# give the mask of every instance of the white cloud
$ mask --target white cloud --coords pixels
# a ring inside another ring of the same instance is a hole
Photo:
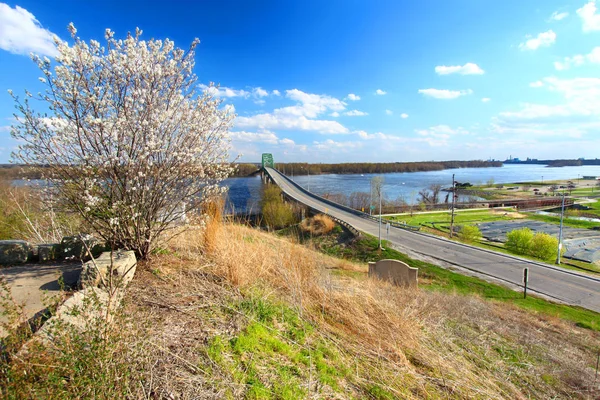
[[[255,87],[257,88],[253,88],[252,92],[254,96],[260,98],[268,96],[268,92],[260,87]]]
[[[438,99],[453,99],[457,98],[461,96],[472,94],[474,92],[470,89],[457,91],[453,90],[439,89],[430,88],[428,89],[419,89],[417,92],[426,96],[431,97]]]
[[[410,116],[406,113],[403,113],[400,115],[402,119],[406,119]]]
[[[426,136],[438,138],[447,139],[454,135],[468,135],[469,133],[467,130],[461,127],[453,128],[447,125],[441,124],[443,125],[438,125],[425,129],[418,130],[414,131],[421,136]]]
[[[340,100],[327,95],[310,94],[296,89],[286,90],[286,97],[287,97],[300,103],[300,107],[302,110],[303,115],[313,118],[317,115],[323,113],[328,110],[337,111],[341,111],[345,109],[345,105]]]
[[[567,12],[561,12],[555,11],[550,17],[549,21],[560,21],[564,19],[569,16],[569,13]]]
[[[457,73],[463,75],[479,75],[484,74],[484,70],[476,64],[472,63],[467,63],[464,65],[460,66],[435,66],[435,72],[439,75],[445,75]]]
[[[294,146],[295,144],[295,143],[292,139],[286,138],[279,140],[279,142],[280,144],[288,146]]]
[[[339,112],[333,112],[329,114],[331,117],[338,117],[340,116]]]
[[[280,96],[281,94],[279,90],[274,90],[273,89],[272,94],[276,96]]]
[[[33,14],[23,8],[16,5],[14,9],[4,3],[0,3],[0,48],[15,54],[22,54],[26,55],[31,52],[52,57],[59,55],[54,40],[56,35],[43,27]]]
[[[360,130],[356,131],[351,132],[358,135],[361,139],[363,139],[369,140],[376,139],[391,141],[395,141],[403,139],[403,138],[398,136],[386,134],[379,132],[371,134],[370,134],[363,130]]]
[[[349,95],[348,93],[347,99],[351,101],[357,101],[361,99],[360,96],[356,95],[357,94],[350,93]]]
[[[379,89],[378,88],[375,92],[376,95],[386,95],[387,93],[386,91]]]
[[[226,111],[231,114],[234,114],[236,111],[235,106],[232,104],[227,104],[222,108]]]
[[[385,110],[386,115],[393,115],[393,111],[392,111],[388,109]]]
[[[532,82],[528,85],[533,88],[538,88],[543,86],[544,85],[542,81],[538,80],[539,81]]]
[[[520,44],[519,47],[522,50],[535,50],[541,47],[547,47],[555,43],[557,37],[555,32],[551,30],[537,34],[537,37],[528,39],[528,40]]]
[[[259,100],[254,100],[254,103],[258,105],[262,105],[261,106],[265,104],[266,102],[266,101],[262,99],[257,99]]]
[[[600,78],[584,78],[562,79],[554,77],[544,78],[544,85],[548,90],[563,96],[564,100],[563,104],[538,104],[526,103],[522,105],[520,110],[500,113],[500,119],[504,121],[536,121],[540,123],[560,121],[571,123],[575,126],[579,123],[592,120],[596,120],[600,121]]]
[[[218,87],[214,86],[209,86],[202,84],[198,85],[202,90],[207,91],[214,97],[220,97],[229,98],[240,97],[247,98],[250,94],[250,92],[243,90],[237,90],[222,86]]]
[[[583,31],[586,32],[596,31],[600,30],[600,14],[596,13],[597,9],[596,4],[594,0],[592,0],[576,11],[583,23]]]
[[[316,149],[323,150],[331,150],[336,149],[336,151],[347,151],[353,149],[359,148],[364,145],[360,142],[351,141],[339,142],[329,139],[322,142],[315,141],[313,144]]]
[[[368,113],[358,110],[351,110],[347,112],[344,114],[347,116],[367,116],[368,114]]]
[[[345,110],[345,104],[338,99],[325,95],[310,94],[296,89],[286,90],[286,97],[292,100],[296,101],[296,105],[276,109],[271,113],[264,113],[248,117],[238,117],[235,121],[236,126],[242,128],[257,128],[265,130],[272,129],[281,129],[294,130],[313,131],[324,134],[342,134],[349,133],[348,129],[336,121],[314,119],[327,112],[331,111],[339,116],[339,111]]]
[[[345,134],[349,132],[348,129],[336,121],[326,120],[319,120],[309,119],[304,116],[300,116],[278,113],[270,114],[266,113],[257,115],[250,117],[237,117],[235,121],[235,126],[242,128],[255,127],[262,129],[277,129],[292,130],[313,131],[324,134]]]
[[[485,97],[480,100],[485,103],[492,101],[491,100],[491,98],[489,98]]]
[[[595,47],[591,52],[585,55],[578,54],[571,57],[565,57],[562,62],[554,62],[554,66],[556,70],[561,71],[570,69],[572,67],[581,66],[587,62],[593,64],[600,64],[600,47]]]
[[[233,141],[251,143],[258,142],[272,144],[276,144],[280,141],[277,136],[274,132],[268,131],[263,131],[258,132],[238,131],[233,131],[229,133]]]

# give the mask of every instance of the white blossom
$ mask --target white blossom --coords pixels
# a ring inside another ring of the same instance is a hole
[[[46,91],[38,96],[53,113],[47,116],[33,111],[26,97],[23,101],[13,95],[21,115],[13,129],[13,135],[21,144],[13,157],[23,163],[49,166],[49,179],[71,209],[77,212],[106,239],[115,240],[146,255],[151,242],[174,222],[187,219],[188,204],[197,204],[201,197],[217,195],[223,191],[218,184],[233,171],[228,160],[229,132],[234,114],[220,108],[221,101],[211,95],[211,87],[197,94],[197,79],[193,73],[196,39],[187,51],[176,47],[171,40],[141,40],[142,31],[138,30],[124,39],[116,39],[110,29],[105,30],[105,46],[94,40],[87,43],[76,36],[77,29],[71,23],[68,29],[75,42],[71,45],[57,40],[58,55],[52,66],[49,59],[31,55],[43,74],[39,81],[46,85]]]

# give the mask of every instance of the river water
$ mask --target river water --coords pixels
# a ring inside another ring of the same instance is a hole
[[[370,192],[370,182],[372,178],[379,175],[383,176],[383,188],[384,198],[391,200],[401,199],[410,204],[416,203],[418,196],[418,192],[434,184],[439,184],[443,187],[450,187],[452,183],[452,175],[455,174],[456,181],[462,183],[468,182],[474,185],[486,183],[493,179],[496,184],[505,183],[543,181],[571,179],[586,176],[600,176],[600,166],[558,167],[551,168],[541,165],[515,165],[511,164],[500,167],[451,169],[438,171],[378,174],[340,174],[306,175],[293,177],[294,181],[318,195],[340,193],[348,195],[354,192]],[[228,212],[232,212],[245,214],[258,212],[262,184],[259,176],[244,178],[230,178],[225,180],[223,184],[229,188],[227,207]],[[28,183],[24,181],[16,180],[12,183],[18,186]]]
[[[455,174],[456,181],[463,183],[468,182],[474,185],[487,183],[492,179],[495,183],[534,182],[570,179],[586,176],[600,176],[600,166],[558,167],[550,168],[543,165],[505,165],[501,167],[481,168],[463,168],[438,171],[378,174],[331,174],[294,176],[294,181],[303,187],[318,195],[329,193],[342,193],[348,195],[354,192],[370,192],[370,180],[375,176],[382,175],[384,179],[383,186],[383,191],[385,199],[394,200],[400,198],[409,203],[413,203],[417,201],[419,191],[428,187],[433,184],[439,184],[443,187],[450,187],[452,183],[452,175]],[[227,179],[224,183],[229,189],[228,208],[238,213],[251,213],[259,210],[258,204],[260,200],[261,184],[261,178],[257,177]]]

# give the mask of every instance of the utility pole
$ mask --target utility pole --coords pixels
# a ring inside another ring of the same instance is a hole
[[[307,166],[308,178],[308,192],[310,192],[310,173],[309,166]]]
[[[565,198],[565,194],[563,190],[562,198],[561,215],[559,232],[558,251],[557,253],[556,264],[560,264],[560,260],[562,247],[562,241],[563,221],[564,216]]]
[[[455,210],[456,192],[455,178],[455,174],[453,174],[452,177],[452,197],[451,216],[450,235],[451,239],[453,237],[454,223]]]
[[[380,250],[382,248],[381,241],[381,236],[382,216],[382,187],[380,184],[378,192],[379,196],[379,246]]]

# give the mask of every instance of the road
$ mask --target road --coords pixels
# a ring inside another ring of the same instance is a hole
[[[529,282],[528,289],[563,302],[600,312],[600,279],[562,269],[546,264],[534,262],[495,252],[470,246],[420,232],[413,232],[398,228],[390,227],[389,240],[393,246],[461,267],[468,270],[511,284],[522,285],[523,268],[529,268]],[[290,197],[318,211],[327,213],[351,225],[360,231],[377,236],[379,227],[377,222],[360,215],[362,213],[328,203],[318,196],[308,192],[274,169],[266,168],[268,173],[278,186]],[[386,238],[385,227],[382,227],[382,236]]]

